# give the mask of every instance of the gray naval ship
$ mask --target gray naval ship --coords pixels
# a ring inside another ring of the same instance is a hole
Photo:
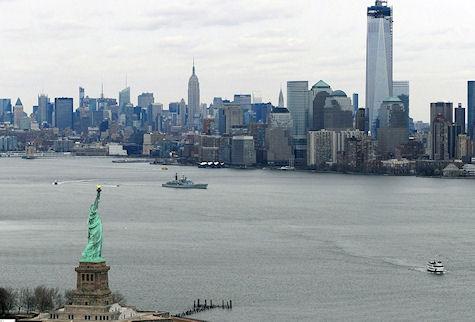
[[[169,181],[166,183],[162,184],[162,187],[170,188],[187,189],[207,189],[208,184],[200,183],[194,183],[190,180],[183,176],[180,178],[178,178],[178,174],[176,172],[174,180]]]

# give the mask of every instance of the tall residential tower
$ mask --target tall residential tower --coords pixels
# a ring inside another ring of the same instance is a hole
[[[370,130],[374,132],[379,109],[383,101],[392,95],[393,89],[393,15],[392,8],[387,6],[387,1],[377,0],[374,6],[368,7],[367,14],[368,19],[367,30],[367,45],[366,68],[366,106],[369,112]]]

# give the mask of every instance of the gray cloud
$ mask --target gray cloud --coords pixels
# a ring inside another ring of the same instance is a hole
[[[280,85],[285,89],[286,80],[309,80],[309,84],[325,78],[334,88],[342,88],[349,93],[359,92],[364,103],[365,74],[366,8],[372,1],[324,0],[187,0],[91,0],[75,1],[53,0],[0,0],[0,40],[3,49],[0,64],[0,96],[21,97],[27,110],[31,109],[38,92],[44,89],[50,96],[77,96],[77,85],[83,85],[91,96],[98,94],[100,83],[104,80],[107,93],[116,96],[123,85],[124,74],[128,73],[133,97],[143,90],[155,91],[157,99],[166,104],[186,96],[186,86],[191,68],[191,59],[195,57],[204,101],[209,102],[216,95],[231,97],[235,91],[248,92],[259,90],[265,100],[276,100]],[[475,11],[474,0],[457,0],[457,6],[442,0],[431,0],[431,11],[422,20],[420,12],[427,12],[427,1],[389,0],[395,11],[394,34],[394,78],[411,80],[411,112],[416,119],[427,119],[427,108],[432,98],[466,102],[466,79],[475,77],[475,63],[472,59],[475,43],[470,37],[475,31],[472,15],[468,14]]]

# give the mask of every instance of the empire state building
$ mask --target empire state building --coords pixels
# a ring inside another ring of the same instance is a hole
[[[193,61],[192,75],[191,76],[188,83],[188,108],[187,123],[187,127],[192,130],[199,129],[200,125],[200,94],[199,81],[197,76],[195,72],[195,66]]]

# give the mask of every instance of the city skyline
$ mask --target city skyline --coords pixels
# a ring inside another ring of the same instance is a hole
[[[89,1],[73,4],[56,1],[31,2],[10,0],[0,2],[0,17],[4,22],[0,28],[0,41],[11,45],[2,54],[0,82],[0,97],[21,98],[27,113],[36,103],[37,95],[44,92],[50,97],[73,97],[78,106],[77,88],[82,85],[86,90],[86,95],[99,98],[102,82],[106,97],[118,97],[127,73],[131,90],[131,99],[134,103],[141,92],[154,92],[155,100],[165,105],[187,97],[187,81],[193,56],[200,73],[202,102],[210,103],[215,95],[231,99],[234,93],[253,93],[277,105],[279,89],[291,80],[308,80],[310,85],[322,79],[349,93],[359,92],[361,102],[365,102],[365,89],[366,8],[374,1],[320,1],[316,3],[308,1],[297,1],[297,5],[306,7],[305,13],[290,10],[294,5],[282,1],[236,2],[208,1],[196,5],[187,1],[170,4],[161,1],[150,2],[104,1],[99,4]],[[468,1],[459,1],[456,7],[441,1],[432,1],[431,19],[417,20],[426,4],[403,1],[389,1],[394,10],[394,79],[410,80],[411,84],[411,115],[416,120],[428,121],[430,102],[439,101],[467,104],[466,81],[472,79],[474,63],[464,59],[453,60],[454,55],[468,57],[474,52],[473,43],[464,36],[475,30],[468,15],[464,16],[459,12],[470,12],[475,5]],[[200,9],[206,7],[213,12],[213,18],[200,18]],[[240,17],[231,16],[232,9],[240,9]],[[457,17],[457,26],[452,23],[450,17]],[[125,19],[112,19],[117,16]]]

